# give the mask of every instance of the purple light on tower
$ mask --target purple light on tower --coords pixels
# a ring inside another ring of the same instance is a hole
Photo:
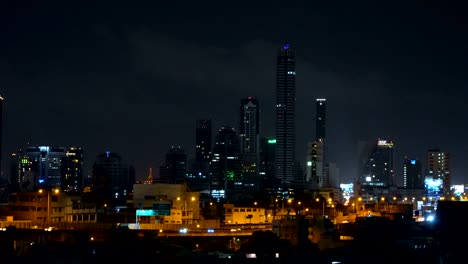
[[[283,49],[286,50],[288,50],[290,48],[290,44],[288,43],[287,43],[283,45]]]

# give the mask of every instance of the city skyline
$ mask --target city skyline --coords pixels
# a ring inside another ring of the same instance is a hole
[[[468,82],[466,76],[466,39],[462,25],[465,18],[456,7],[407,6],[403,9],[376,7],[339,7],[291,5],[286,13],[271,1],[257,7],[220,9],[218,15],[203,10],[203,5],[183,8],[130,4],[130,8],[106,7],[98,4],[92,9],[64,9],[60,12],[43,8],[39,13],[33,8],[5,8],[1,17],[6,41],[0,44],[0,95],[4,97],[2,167],[8,168],[8,154],[30,142],[32,146],[82,146],[89,167],[97,155],[108,150],[121,154],[126,163],[135,165],[137,178],[147,177],[150,166],[155,171],[164,159],[165,152],[173,145],[182,147],[191,158],[195,156],[195,120],[212,119],[213,134],[223,125],[239,127],[238,101],[251,95],[259,100],[262,137],[275,137],[275,82],[277,49],[287,41],[297,51],[296,118],[296,158],[304,167],[307,143],[315,138],[314,105],[316,98],[327,98],[327,160],[337,164],[343,178],[350,180],[358,164],[351,158],[357,154],[356,145],[359,140],[383,138],[395,142],[395,178],[402,183],[403,157],[419,159],[425,168],[426,152],[436,147],[451,154],[453,183],[466,183],[468,148],[463,140],[468,131],[464,121],[467,110],[464,99]],[[276,19],[281,14],[287,19]]]

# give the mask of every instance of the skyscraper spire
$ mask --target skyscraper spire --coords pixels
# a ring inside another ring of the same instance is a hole
[[[152,169],[152,167],[149,168],[149,173],[145,182],[146,183],[150,184],[153,183],[153,178],[154,180]]]

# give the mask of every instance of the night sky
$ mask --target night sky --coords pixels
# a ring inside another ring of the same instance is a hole
[[[315,138],[315,98],[327,98],[327,120],[328,158],[340,168],[343,181],[351,181],[356,171],[356,152],[358,140],[383,138],[395,141],[395,177],[401,182],[402,160],[404,155],[422,160],[424,165],[427,148],[438,148],[452,155],[453,185],[468,181],[467,106],[466,102],[468,47],[465,10],[463,6],[430,5],[425,2],[415,5],[378,6],[377,2],[333,1],[305,1],[263,1],[175,1],[173,5],[160,1],[129,1],[126,5],[96,1],[93,5],[55,8],[1,5],[0,10],[0,94],[5,98],[3,148],[5,169],[8,163],[8,154],[30,142],[34,146],[82,146],[85,150],[86,162],[92,163],[96,155],[108,150],[122,154],[125,162],[136,166],[137,178],[147,177],[150,166],[156,171],[170,146],[180,146],[193,158],[195,145],[195,119],[212,118],[214,135],[223,124],[238,128],[240,99],[249,96],[257,97],[261,107],[261,133],[274,138],[275,76],[276,51],[286,41],[297,51],[296,123],[297,127],[297,159],[305,165],[306,142]]]

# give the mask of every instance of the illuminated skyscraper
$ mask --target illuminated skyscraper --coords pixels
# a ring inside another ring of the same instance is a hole
[[[392,141],[384,140],[380,139],[373,143],[373,147],[370,149],[371,151],[367,156],[362,167],[361,166],[362,170],[360,182],[363,186],[373,186],[388,187],[394,184],[393,152],[394,147],[394,143]]]
[[[213,197],[213,192],[221,192],[226,193],[231,190],[242,189],[243,185],[242,172],[242,162],[241,158],[239,137],[234,128],[226,126],[220,129],[215,139],[215,144],[213,150],[213,156],[210,168],[210,179],[209,184]]]
[[[83,169],[83,149],[75,147],[69,147],[66,151],[64,156],[61,161],[61,186],[62,190],[68,190],[66,191],[76,192],[81,191],[84,186]]]
[[[240,125],[239,134],[241,147],[244,181],[246,187],[258,188],[259,186],[260,180],[258,176],[259,144],[259,105],[258,100],[252,97],[249,97],[241,100],[240,113]]]
[[[321,188],[330,187],[330,182],[327,163],[326,158],[325,140],[326,130],[326,99],[320,98],[316,100],[316,116],[315,120],[316,132],[316,138],[314,142],[309,142],[307,147],[306,168],[306,182],[308,182],[310,187],[314,189],[317,188]]]
[[[38,178],[37,162],[32,162],[34,161],[20,149],[16,152],[10,154],[10,182],[15,189],[25,191],[29,191],[38,187],[38,183],[37,176]]]
[[[208,189],[209,167],[211,161],[212,149],[212,123],[210,119],[196,119],[195,144],[195,159],[189,161],[188,169],[186,177],[187,182],[190,187],[192,191],[200,191]]]
[[[442,180],[442,191],[441,189],[443,195],[451,195],[450,190],[451,183],[450,172],[450,157],[449,153],[442,151],[439,149],[429,149],[427,153],[427,175],[432,176],[433,180]]]
[[[22,190],[30,190],[37,187],[59,187],[65,191],[81,191],[84,184],[83,179],[83,151],[81,148],[71,147],[67,148],[63,147],[57,147],[42,146],[38,147],[27,147],[25,151],[21,150],[11,154],[10,173],[10,182],[16,185]]]
[[[65,157],[66,148],[60,147],[38,146],[40,147],[27,147],[25,152],[32,162],[38,166],[34,169],[37,171],[37,178],[39,186],[50,187],[61,187],[62,173],[61,167],[62,163],[62,158]]]
[[[414,159],[410,159],[407,157],[404,158],[403,167],[403,186],[404,188],[415,189],[424,189],[424,177],[422,174],[422,169],[421,162],[418,160]]]
[[[278,53],[277,58],[276,89],[276,172],[276,176],[281,182],[283,188],[290,187],[294,180],[295,152],[295,146],[296,142],[295,137],[295,86],[296,76],[295,65],[295,51],[291,48],[289,44],[285,44]]]
[[[261,138],[260,142],[259,169],[259,174],[262,179],[263,187],[270,189],[272,189],[279,184],[274,183],[278,180],[275,176],[275,165],[276,143],[276,139],[272,138]]]
[[[200,119],[196,121],[196,142],[195,157],[195,161],[201,163],[205,162],[209,162],[211,158],[212,144],[212,129],[211,120],[207,119]]]
[[[326,125],[326,109],[327,111],[326,104],[326,99],[320,98],[316,100],[316,139],[319,140],[325,140],[326,130],[325,131]]]
[[[308,182],[311,188],[315,189],[321,187],[327,187],[324,183],[325,174],[324,176],[325,169],[324,152],[324,142],[317,140],[309,143],[308,142],[307,149],[306,174],[306,182]]]

